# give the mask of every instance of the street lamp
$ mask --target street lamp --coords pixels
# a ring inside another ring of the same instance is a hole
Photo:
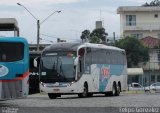
[[[39,47],[40,37],[40,25],[43,23],[50,17],[55,13],[57,12],[58,13],[62,12],[60,11],[55,11],[53,12],[43,20],[42,21],[40,24],[40,20],[37,19],[25,6],[19,3],[16,4],[22,7],[28,12],[30,13],[33,18],[37,21],[37,51],[39,51]]]

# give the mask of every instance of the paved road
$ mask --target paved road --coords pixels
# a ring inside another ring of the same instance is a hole
[[[31,95],[29,96],[25,99],[10,100],[4,101],[0,101],[0,105],[2,108],[2,110],[0,112],[4,109],[9,109],[5,107],[14,108],[18,108],[17,112],[15,113],[36,113],[34,112],[41,113],[87,113],[109,113],[107,112],[113,113],[117,113],[122,112],[122,108],[126,108],[135,107],[133,108],[147,107],[151,108],[152,107],[159,107],[159,113],[160,111],[160,95],[158,94],[151,95],[141,94],[121,94],[120,96],[112,97],[106,97],[103,95],[94,95],[94,97],[88,98],[78,98],[77,95],[63,96],[61,98],[55,99],[53,100],[49,99],[47,95],[43,95],[38,94],[34,95]]]

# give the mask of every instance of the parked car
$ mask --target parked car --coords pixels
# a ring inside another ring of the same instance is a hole
[[[130,84],[129,85],[129,90],[134,91],[144,91],[144,87],[138,83],[132,83]]]
[[[157,83],[154,83],[149,86],[145,87],[145,92],[160,92],[160,82],[155,82]]]

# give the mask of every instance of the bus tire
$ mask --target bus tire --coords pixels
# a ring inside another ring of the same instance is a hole
[[[117,90],[116,82],[115,84],[114,82],[112,88],[112,93],[111,94],[112,96],[116,96]]]
[[[121,86],[117,85],[115,96],[119,96],[120,94],[120,87]]]
[[[93,95],[93,93],[88,93],[88,97],[92,97]]]
[[[51,99],[56,99],[58,96],[56,94],[52,93],[48,93],[48,97]]]
[[[106,97],[111,96],[112,96],[112,92],[106,92],[105,95]]]
[[[88,96],[88,86],[85,82],[83,92],[78,94],[78,97],[83,98]]]

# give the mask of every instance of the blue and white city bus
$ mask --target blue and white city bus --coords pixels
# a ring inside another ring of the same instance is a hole
[[[78,43],[58,43],[50,46],[44,49],[41,56],[40,65],[40,90],[47,93],[50,99],[53,99],[65,94],[78,94],[79,97],[84,97],[91,96],[96,93],[102,93],[106,95],[110,94],[114,96],[118,96],[122,90],[126,90],[127,88],[127,66],[125,50],[116,47],[108,46],[101,44],[96,44],[86,43],[82,44]],[[35,67],[37,64],[36,59],[35,61]]]
[[[26,40],[26,39],[18,37],[6,37],[4,38],[0,38],[0,100],[11,99],[26,97],[28,95],[28,91],[29,85],[28,85],[29,67],[29,52],[28,43]]]

